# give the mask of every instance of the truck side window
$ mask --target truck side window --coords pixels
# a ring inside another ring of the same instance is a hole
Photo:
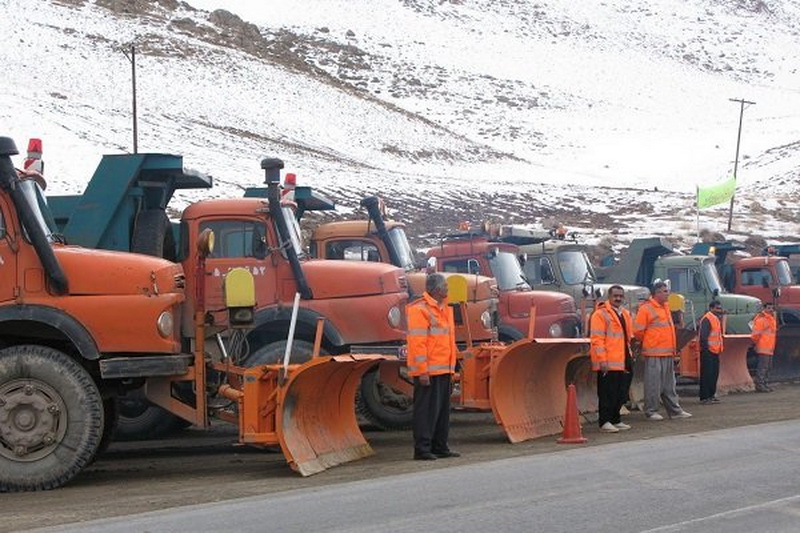
[[[466,274],[470,273],[470,268],[469,263],[475,260],[470,258],[468,259],[462,259],[450,260],[442,262],[442,268],[444,272],[448,272]]]
[[[692,286],[689,282],[690,278],[689,275],[690,273],[688,268],[669,268],[667,274],[671,284],[671,292],[682,294],[686,294],[694,291],[690,290]]]
[[[749,286],[764,286],[769,287],[771,283],[772,279],[770,272],[766,269],[748,269],[742,271],[741,281],[742,279],[742,285]]]
[[[555,282],[555,278],[549,258],[545,257],[534,257],[527,260],[524,266],[524,271],[529,283],[534,285],[547,284],[551,284]]]
[[[214,249],[210,257],[215,258],[264,257],[265,244],[262,236],[266,234],[263,225],[245,220],[208,221],[200,225],[200,231],[209,228],[215,233],[215,244]]]
[[[376,246],[372,243],[368,241],[354,240],[340,240],[326,243],[326,251],[325,258],[335,260],[365,261],[374,262],[380,262],[380,255]]]

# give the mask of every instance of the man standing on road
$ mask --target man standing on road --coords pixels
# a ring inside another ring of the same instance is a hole
[[[701,318],[699,332],[700,356],[700,380],[699,395],[701,404],[719,403],[720,401],[716,394],[717,383],[719,374],[719,357],[723,350],[722,317],[724,313],[722,305],[719,301],[714,300],[709,305],[709,311]]]
[[[663,416],[658,413],[660,400],[663,402],[668,416],[672,418],[690,418],[692,415],[681,408],[676,390],[674,367],[674,359],[676,355],[676,339],[674,326],[668,303],[669,289],[665,282],[656,281],[651,288],[651,298],[641,305],[636,315],[634,327],[634,337],[641,345],[641,354],[644,358],[644,374],[645,415],[648,420],[657,421],[663,420]]]
[[[762,311],[754,318],[751,336],[754,345],[754,349],[758,357],[758,362],[756,376],[756,392],[771,392],[774,390],[768,385],[769,374],[772,364],[772,360],[776,343],[777,323],[772,302],[764,302]]]
[[[455,371],[456,354],[454,314],[447,301],[448,289],[446,278],[442,274],[432,273],[426,277],[426,290],[420,298],[408,304],[407,309],[408,330],[407,339],[407,361],[408,375],[413,377],[414,387],[413,414],[414,460],[425,460],[461,456],[448,447],[451,378]]]
[[[597,372],[597,386],[599,406],[599,425],[601,431],[613,433],[631,428],[620,420],[620,410],[627,398],[627,383],[626,374],[632,370],[625,362],[632,360],[630,342],[633,330],[631,315],[622,305],[624,301],[624,289],[618,285],[612,285],[608,291],[608,300],[598,305],[591,317],[590,326],[591,347],[590,352],[593,370]]]

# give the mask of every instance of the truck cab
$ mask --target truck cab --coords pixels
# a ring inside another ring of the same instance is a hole
[[[369,220],[356,220],[321,224],[312,231],[309,247],[311,256],[315,258],[389,263],[404,268],[408,281],[410,299],[419,298],[425,290],[426,273],[417,268],[414,261],[415,254],[409,242],[402,223],[389,220],[385,221],[387,237],[382,240],[374,226]],[[493,322],[497,307],[497,287],[494,279],[484,276],[466,276],[468,299],[466,305],[470,334],[474,341],[490,341],[493,335]],[[460,342],[465,341],[463,334],[456,338]]]
[[[500,226],[499,231],[499,238],[505,242],[510,242],[519,246],[520,258],[526,278],[531,286],[536,290],[552,290],[571,295],[579,306],[589,312],[594,308],[594,304],[597,299],[604,299],[611,284],[598,282],[597,274],[586,252],[586,245],[579,243],[575,240],[555,239],[550,236],[518,226]],[[635,285],[621,285],[625,291],[627,307],[634,312],[642,302],[649,298],[649,291],[646,287]]]
[[[565,294],[551,291],[534,291],[526,279],[518,260],[519,248],[514,244],[490,241],[484,234],[466,233],[449,237],[428,251],[428,257],[436,257],[437,271],[467,274],[476,274],[494,277],[499,291],[499,323],[500,339],[513,341],[526,337],[532,308],[535,308],[534,336],[540,338],[578,337],[580,321],[574,300]]]
[[[706,311],[711,300],[715,299],[721,302],[726,313],[727,332],[734,334],[749,334],[751,330],[750,324],[754,316],[761,308],[761,302],[756,298],[750,296],[728,293],[720,280],[713,257],[706,255],[684,255],[676,253],[672,245],[665,238],[653,238],[634,239],[626,252],[622,255],[618,264],[602,269],[603,282],[623,282],[649,285],[657,279],[669,281],[671,292],[683,295],[688,305],[686,316],[692,323],[696,323]]]
[[[774,303],[781,322],[786,323],[800,324],[800,287],[792,273],[792,269],[788,258],[772,254],[754,257],[740,257],[731,261],[732,252],[745,250],[744,244],[733,241],[698,243],[693,248],[693,253],[707,254],[715,258],[715,265],[726,290],[733,293],[752,296],[762,301],[770,301]]]

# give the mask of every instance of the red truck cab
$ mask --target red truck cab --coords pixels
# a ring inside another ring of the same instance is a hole
[[[495,278],[499,292],[499,340],[514,341],[527,336],[532,308],[535,308],[534,337],[543,338],[578,337],[580,319],[573,298],[565,294],[549,291],[534,291],[526,280],[518,259],[519,251],[517,245],[491,241],[485,236],[473,234],[450,236],[427,252],[429,257],[435,257],[437,271],[490,276]]]

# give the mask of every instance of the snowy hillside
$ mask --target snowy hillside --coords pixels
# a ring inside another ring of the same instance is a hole
[[[800,0],[654,0],[607,0],[602,2],[495,0],[272,0],[261,2],[198,0],[189,3],[166,0],[0,0],[0,11],[10,33],[0,51],[6,71],[0,82],[0,118],[23,151],[28,137],[43,137],[50,192],[81,192],[103,153],[132,152],[131,67],[122,49],[136,43],[140,151],[184,154],[185,165],[215,176],[214,191],[179,196],[177,209],[200,197],[240,195],[241,188],[262,182],[259,160],[266,155],[281,157],[302,182],[325,190],[349,213],[363,194],[383,193],[399,218],[410,224],[420,246],[465,219],[539,224],[556,219],[596,239],[613,232],[621,240],[644,234],[678,234],[687,243],[695,233],[694,186],[719,180],[732,172],[740,107],[732,98],[755,101],[744,113],[734,231],[783,240],[800,240],[796,217],[800,186],[800,65]],[[701,212],[700,226],[717,232],[726,229],[727,205]]]

